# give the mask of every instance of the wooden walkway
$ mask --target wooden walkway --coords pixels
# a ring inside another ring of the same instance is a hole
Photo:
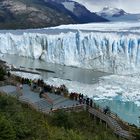
[[[29,86],[25,84],[24,86],[23,84],[22,96],[19,96],[18,100],[21,102],[28,104],[30,106],[38,111],[42,112],[46,114],[48,114],[52,112],[55,112],[60,110],[69,111],[77,111],[81,109],[82,110],[84,105],[83,104],[79,104],[79,102],[74,100],[69,100],[71,99],[61,96],[63,95],[58,95],[51,93],[46,93],[49,98],[53,103],[52,105],[49,101],[48,103],[48,99],[39,97],[39,93],[37,93],[33,91],[31,91]],[[6,86],[0,86],[0,90],[1,94],[9,95],[12,96],[17,97],[18,92],[17,94],[16,86],[8,85],[4,85]]]
[[[105,122],[107,126],[108,126],[112,129],[114,133],[120,137],[130,140],[132,140],[136,138],[134,137],[133,137],[131,133],[128,131],[123,129],[120,124],[117,120],[118,119],[113,118],[111,115],[105,114],[102,112],[94,108],[89,107],[88,110],[88,112],[92,115],[94,116],[92,117],[96,117],[100,119],[100,121],[101,121]]]
[[[86,108],[88,108],[87,110],[90,114],[91,115],[95,118],[99,118],[100,120],[100,122],[105,122],[106,124],[106,126],[110,127],[117,136],[130,140],[134,140],[135,138],[136,137],[132,136],[131,132],[127,131],[129,130],[124,129],[124,127],[125,125],[126,126],[126,124],[122,124],[124,125],[123,128],[120,124],[119,121],[123,122],[122,121],[121,119],[120,121],[120,118],[111,113],[109,116],[109,114],[105,114],[101,111],[92,107],[87,106],[89,107]],[[86,107],[86,105],[85,104],[81,104],[76,106],[70,107],[66,107],[64,108],[51,110],[54,112],[60,110],[69,111],[73,110],[71,111],[77,111],[84,110]],[[128,128],[128,125],[127,126]]]

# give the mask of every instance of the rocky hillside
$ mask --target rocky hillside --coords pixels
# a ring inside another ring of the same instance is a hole
[[[66,13],[58,12],[54,9],[47,6],[46,7],[46,3],[40,0],[1,0],[0,3],[0,28],[29,28],[44,27],[53,26],[61,24],[75,23],[75,22],[70,16],[65,14]]]
[[[63,24],[81,23],[96,22],[106,21],[105,19],[99,16],[97,16],[94,12],[94,14],[89,11],[83,6],[75,2],[68,0],[0,0],[0,29],[9,29],[28,28],[47,27]],[[73,11],[71,11],[72,6],[73,4]]]
[[[78,3],[73,0],[44,0],[48,6],[50,6],[56,9],[61,12],[71,16],[74,20],[75,21],[77,22],[75,23],[82,23],[97,22],[103,22],[107,21],[106,19],[100,16],[95,13],[90,12],[86,7]]]

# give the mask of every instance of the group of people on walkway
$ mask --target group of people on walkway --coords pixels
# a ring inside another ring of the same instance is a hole
[[[22,84],[27,84],[32,88],[30,89],[34,91],[35,90],[39,91],[39,96],[40,98],[44,97],[42,95],[48,92],[51,93],[57,94],[58,95],[62,95],[62,96],[70,98],[72,100],[79,101],[79,104],[86,104],[88,106],[93,107],[94,103],[93,105],[93,100],[89,98],[84,96],[83,94],[74,92],[69,93],[68,89],[67,88],[64,84],[62,85],[59,86],[61,87],[56,87],[52,85],[47,84],[41,79],[36,80],[32,80],[27,78],[21,78],[20,81]]]
[[[61,87],[55,87],[57,86],[50,85],[46,83],[41,79],[35,80],[37,79],[33,80],[28,78],[22,78],[18,76],[15,76],[16,80],[20,82],[17,85],[17,92],[18,90],[17,98],[18,98],[23,95],[22,91],[23,87],[22,85],[24,84],[28,84],[31,88],[31,90],[39,92],[39,96],[40,98],[44,97],[43,98],[47,96],[46,94],[47,92],[52,93],[66,97],[72,100],[79,101],[79,104],[85,104],[88,108],[88,106],[90,107],[99,108],[99,106],[94,103],[96,102],[93,102],[93,99],[87,97],[80,93],[72,92],[70,93],[67,88],[64,84],[62,85],[59,86]],[[107,106],[103,108],[102,111],[105,114],[109,114],[110,112],[110,108]]]
[[[74,100],[79,101],[80,104],[86,104],[88,106],[93,107],[93,100],[89,98],[84,96],[84,95],[80,93],[80,94],[75,92],[71,92],[69,95],[70,99]]]
[[[66,97],[72,100],[79,101],[79,104],[84,104],[91,107],[99,108],[100,107],[96,105],[94,101],[93,103],[93,99],[87,97],[80,93],[72,92],[70,93],[67,88],[64,84],[59,86],[60,87],[58,87],[51,85],[50,85],[46,83],[41,79],[36,79],[38,80],[34,79],[34,80],[27,78],[22,78],[18,76],[15,76],[16,80],[20,82],[16,85],[17,87],[17,98],[18,98],[23,95],[22,91],[23,87],[22,85],[24,84],[28,84],[31,88],[31,90],[39,92],[39,97],[42,98],[47,97],[44,94],[48,92],[51,93],[52,93]],[[110,112],[110,108],[107,106],[103,108],[102,111],[105,114],[109,114]]]

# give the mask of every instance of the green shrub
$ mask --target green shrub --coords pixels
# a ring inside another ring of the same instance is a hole
[[[0,114],[0,140],[15,140],[16,136],[16,134],[13,128],[12,122],[11,124],[10,121],[7,120],[4,116]]]
[[[71,118],[68,113],[67,113],[63,111],[59,111],[55,113],[54,113],[52,117],[52,124],[59,127],[65,127],[63,128],[68,129],[72,128],[73,124],[73,120],[71,120]]]
[[[4,69],[0,67],[0,81],[4,80],[4,77],[6,73]]]

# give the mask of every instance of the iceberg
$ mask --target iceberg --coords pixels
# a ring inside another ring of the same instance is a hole
[[[65,25],[51,28],[26,30],[4,31],[0,31],[0,54],[13,54],[25,57],[36,59],[40,59],[47,62],[51,63],[55,63],[63,65],[80,67],[82,68],[98,70],[113,73],[126,74],[139,71],[140,63],[140,27],[140,23],[115,23],[99,23],[101,24],[94,23],[96,24],[76,25]]]

